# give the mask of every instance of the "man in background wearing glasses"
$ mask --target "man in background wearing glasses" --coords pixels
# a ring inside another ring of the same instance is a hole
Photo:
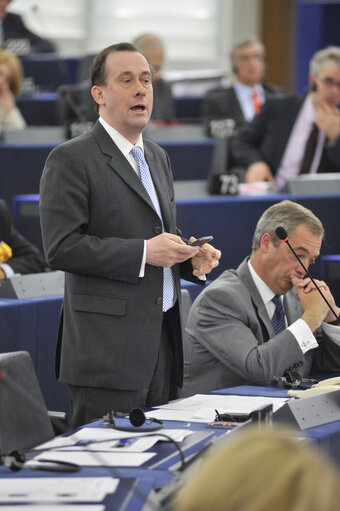
[[[272,98],[263,105],[259,114],[249,123],[241,128],[232,145],[232,152],[237,165],[247,169],[245,178],[246,182],[268,181],[274,183],[279,190],[283,188],[287,181],[303,173],[330,172],[340,172],[340,114],[339,110],[340,98],[340,48],[332,46],[319,51],[313,56],[310,62],[309,73],[310,88],[306,97],[291,95],[279,98]]]

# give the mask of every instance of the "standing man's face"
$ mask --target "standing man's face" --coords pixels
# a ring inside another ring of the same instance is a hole
[[[257,84],[263,82],[265,71],[264,52],[261,44],[254,42],[240,48],[235,51],[233,57],[233,66],[236,77],[239,82],[252,87]]]
[[[152,80],[150,68],[148,63],[144,56],[137,52],[125,51],[110,53],[106,59],[106,81],[105,85],[96,85],[92,87],[92,94],[99,107],[99,112],[105,121],[113,127],[132,143],[135,144],[140,134],[148,123],[152,112],[153,98]]]

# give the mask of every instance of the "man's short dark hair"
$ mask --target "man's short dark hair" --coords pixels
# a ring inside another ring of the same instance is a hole
[[[91,80],[92,86],[97,85],[105,85],[106,81],[106,59],[109,54],[117,52],[139,52],[133,44],[126,42],[122,42],[110,46],[102,50],[95,58],[91,67]]]

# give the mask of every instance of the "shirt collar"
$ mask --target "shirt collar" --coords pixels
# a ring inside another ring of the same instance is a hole
[[[301,114],[308,122],[313,123],[315,120],[316,115],[316,111],[311,99],[311,95],[309,94],[308,93],[304,102],[301,110]]]
[[[115,129],[110,125],[100,116],[99,121],[117,146],[120,151],[122,152],[125,157],[130,153],[133,147],[138,146],[144,151],[143,141],[142,134],[139,135],[139,138],[135,146]]]
[[[235,89],[239,91],[242,94],[252,94],[255,90],[258,94],[262,95],[265,93],[264,92],[262,84],[257,84],[253,87],[246,85],[235,80],[234,85]]]
[[[267,305],[272,299],[275,295],[275,294],[262,279],[261,279],[252,266],[249,259],[248,263],[248,267],[251,275],[254,281],[256,287],[265,305]]]

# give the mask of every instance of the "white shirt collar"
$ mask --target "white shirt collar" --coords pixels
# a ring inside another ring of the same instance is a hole
[[[246,94],[251,95],[255,90],[261,96],[264,94],[264,90],[262,84],[257,84],[253,87],[251,87],[236,80],[235,79],[234,85],[235,89],[239,91],[242,94]]]
[[[268,286],[258,275],[252,266],[249,259],[248,263],[248,267],[255,284],[256,287],[265,305],[266,305],[271,302],[272,298],[276,295],[275,294]]]
[[[135,146],[114,128],[110,125],[100,116],[99,121],[117,146],[120,151],[122,152],[125,157],[129,154],[133,147],[139,146],[144,153],[143,139],[141,133],[137,142]]]

